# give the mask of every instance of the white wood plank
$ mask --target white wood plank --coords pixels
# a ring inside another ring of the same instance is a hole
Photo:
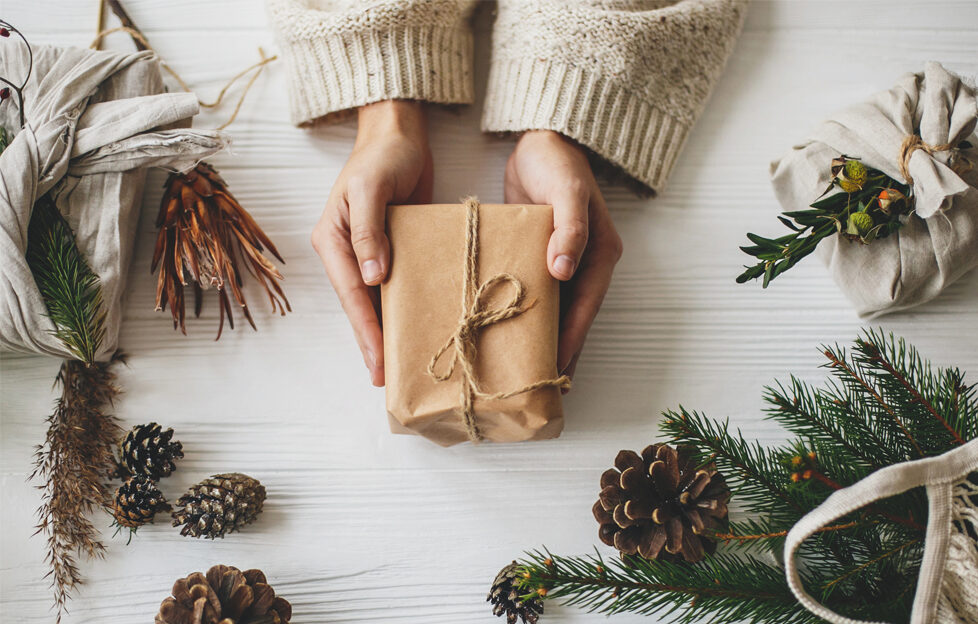
[[[351,122],[304,132],[287,122],[284,67],[277,63],[259,80],[231,131],[235,149],[213,159],[242,203],[254,214],[285,255],[286,291],[296,311],[285,319],[270,316],[257,289],[248,289],[260,331],[238,328],[215,343],[216,309],[209,299],[202,319],[190,322],[187,338],[171,331],[167,315],[153,312],[154,281],[147,272],[162,174],[150,175],[121,341],[132,357],[120,374],[124,393],[115,410],[127,424],[155,420],[175,428],[188,454],[163,489],[172,499],[195,480],[219,471],[240,470],[260,478],[269,489],[267,510],[255,525],[218,543],[183,539],[165,524],[146,528],[129,546],[114,538],[106,560],[84,565],[89,579],[65,624],[126,624],[150,620],[175,578],[218,562],[265,569],[276,589],[296,606],[295,622],[495,622],[482,600],[496,569],[525,550],[545,544],[559,552],[586,553],[597,540],[589,509],[597,492],[597,477],[620,449],[655,439],[660,411],[682,405],[730,420],[750,437],[775,444],[784,434],[763,418],[762,387],[791,373],[816,382],[824,377],[817,345],[853,339],[862,326],[816,260],[800,266],[766,290],[732,281],[746,258],[737,249],[747,231],[773,231],[776,206],[767,181],[767,165],[830,111],[892,84],[898,76],[934,58],[968,77],[978,73],[978,2],[755,1],[735,55],[680,160],[668,190],[655,200],[638,199],[622,187],[603,187],[627,249],[566,401],[567,430],[559,440],[535,444],[437,448],[424,440],[388,434],[381,390],[369,387],[352,337],[307,238],[356,131]],[[42,439],[57,363],[38,357],[4,354],[0,359],[0,622],[50,623],[41,539],[30,537],[38,493],[26,482],[32,446]],[[254,61],[258,45],[275,50],[260,0],[126,0],[125,5],[166,59],[210,100],[228,76]],[[488,201],[501,199],[503,166],[512,142],[478,134],[479,105],[458,112],[432,112],[437,201],[474,193]],[[977,376],[978,274],[971,274],[930,305],[877,323],[910,339],[938,364],[959,366]],[[0,12],[40,42],[86,45],[94,34],[94,2],[3,0]],[[605,618],[549,606],[546,622],[602,622]],[[485,87],[488,22],[479,22],[478,91]],[[210,128],[226,118],[227,110],[201,114],[196,125]],[[109,46],[126,49],[125,36],[114,35]],[[655,620],[620,615],[619,623]]]

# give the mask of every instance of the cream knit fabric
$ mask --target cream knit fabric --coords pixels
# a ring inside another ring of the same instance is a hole
[[[499,0],[493,35],[492,58],[482,125],[486,132],[516,132],[531,129],[551,129],[572,138],[652,190],[661,190],[685,141],[733,47],[745,14],[746,0]],[[475,2],[459,0],[266,0],[289,71],[293,122],[303,125],[377,100],[401,98],[449,104],[472,103],[472,38],[469,20]]]

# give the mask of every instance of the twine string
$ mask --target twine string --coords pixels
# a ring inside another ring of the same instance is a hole
[[[277,56],[267,57],[263,49],[259,47],[260,60],[238,73],[227,81],[213,102],[205,102],[198,97],[198,104],[204,108],[216,108],[220,106],[230,88],[240,79],[251,73],[251,76],[238,99],[235,107],[227,121],[216,128],[216,130],[223,130],[234,122],[242,106],[246,96],[266,65],[277,59]],[[118,32],[124,32],[128,34],[144,48],[157,54],[160,59],[160,64],[175,80],[184,92],[195,92],[188,84],[156,51],[141,32],[128,26],[120,26],[100,31],[89,47],[99,49],[102,41],[106,36]]]
[[[951,143],[945,143],[933,145],[927,143],[917,134],[906,135],[901,145],[899,157],[899,164],[901,173],[908,185],[912,186],[914,181],[909,171],[909,162],[914,152],[920,150],[930,155],[940,152],[953,151],[952,156],[957,156],[954,163],[950,163],[950,168],[959,175],[968,171],[973,167],[973,163],[961,155],[955,144]]]
[[[461,417],[470,441],[477,442],[483,439],[475,421],[473,406],[475,399],[490,400],[505,399],[546,387],[570,388],[571,380],[567,375],[537,381],[509,391],[491,393],[484,390],[479,384],[474,365],[477,354],[477,339],[481,329],[521,314],[531,307],[524,304],[525,288],[522,282],[510,273],[499,273],[481,284],[478,283],[479,236],[479,201],[471,197],[464,200],[466,211],[466,227],[464,269],[462,292],[462,313],[457,326],[450,337],[433,356],[428,365],[427,374],[437,381],[445,381],[451,378],[457,365],[461,373]],[[490,306],[489,295],[499,285],[508,285],[512,287],[512,296],[506,304],[501,307]],[[441,358],[451,350],[451,358],[443,372],[436,371]]]

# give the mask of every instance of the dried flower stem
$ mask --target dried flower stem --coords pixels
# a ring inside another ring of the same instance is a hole
[[[157,222],[159,232],[150,271],[160,268],[157,289],[156,308],[161,311],[169,305],[175,328],[185,333],[185,308],[183,287],[192,282],[195,294],[195,315],[200,316],[203,290],[213,286],[218,291],[220,318],[217,339],[221,336],[226,316],[230,327],[234,328],[232,297],[253,329],[257,329],[242,290],[243,282],[238,260],[263,287],[268,296],[273,310],[284,316],[291,308],[278,281],[283,279],[281,272],[263,255],[265,250],[284,263],[273,243],[228,190],[224,181],[213,167],[203,161],[187,174],[170,174],[165,184]]]
[[[62,363],[56,382],[61,388],[61,395],[47,421],[49,426],[45,442],[37,447],[34,456],[34,469],[29,478],[45,482],[38,487],[43,491],[42,503],[38,510],[37,532],[47,536],[47,561],[59,623],[72,592],[83,580],[75,562],[77,556],[102,557],[105,549],[99,537],[99,532],[88,517],[93,511],[109,504],[109,491],[105,481],[110,480],[114,461],[113,451],[122,432],[115,418],[104,411],[119,393],[112,368],[116,362],[125,362],[125,356],[117,351],[109,362],[89,364],[74,360],[67,360]]]
[[[15,84],[7,78],[0,76],[0,82],[7,85],[16,94],[18,99],[20,128],[25,125],[23,90],[31,76],[33,68],[33,52],[31,47],[25,36],[15,27],[7,21],[0,19],[0,36],[7,38],[12,33],[17,35],[23,42],[28,52],[28,70],[23,80],[19,85]]]

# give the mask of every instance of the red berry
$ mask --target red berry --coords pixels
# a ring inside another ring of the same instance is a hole
[[[7,99],[10,95],[10,89],[8,88],[2,88],[4,89],[0,89],[0,101]]]
[[[9,37],[10,33],[9,29],[5,28],[0,28],[0,37]]]

